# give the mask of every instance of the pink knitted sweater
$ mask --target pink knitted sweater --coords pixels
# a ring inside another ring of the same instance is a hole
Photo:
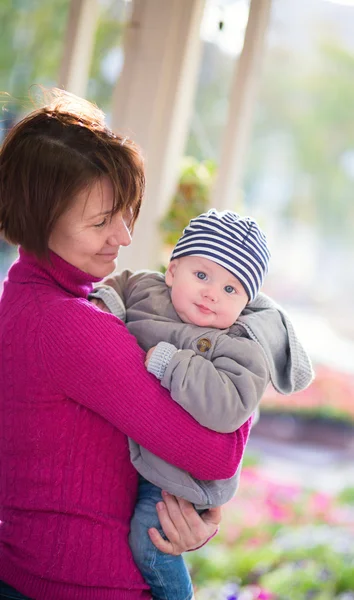
[[[239,465],[249,433],[250,421],[233,434],[218,434],[201,427],[178,405],[172,401],[168,393],[144,367],[144,354],[122,322],[113,316],[99,311],[86,300],[93,278],[51,253],[51,264],[43,262],[21,250],[19,259],[10,270],[0,303],[0,579],[36,600],[136,600],[149,597],[149,591],[133,561],[128,542],[129,525],[137,493],[137,475],[129,460],[127,436],[166,460],[202,479],[219,479],[231,477]]]

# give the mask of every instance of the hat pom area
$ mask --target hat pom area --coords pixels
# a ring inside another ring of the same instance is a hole
[[[207,212],[193,218],[184,230],[171,255],[171,260],[185,256],[199,256],[209,259],[225,268],[241,282],[248,296],[250,301],[254,299],[261,287],[268,270],[270,255],[266,237],[254,219],[248,216],[243,217],[232,211],[227,210],[220,212],[213,208]]]

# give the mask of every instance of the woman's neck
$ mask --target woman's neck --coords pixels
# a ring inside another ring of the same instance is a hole
[[[10,270],[9,277],[14,280],[25,282],[40,282],[47,283],[51,281],[54,282],[71,294],[77,297],[87,297],[93,287],[93,285],[102,279],[84,272],[67,262],[58,255],[52,251],[49,251],[48,259],[38,259],[35,255],[19,248],[19,258]]]

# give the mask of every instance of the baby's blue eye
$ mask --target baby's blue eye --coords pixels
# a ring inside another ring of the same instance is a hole
[[[224,289],[228,294],[233,294],[231,293],[235,292],[235,290],[231,285],[226,285]]]
[[[200,271],[196,273],[197,278],[202,279],[200,280],[205,280],[206,278],[206,274],[203,272]]]

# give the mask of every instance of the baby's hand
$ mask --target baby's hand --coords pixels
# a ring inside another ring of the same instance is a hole
[[[92,298],[90,301],[98,308],[103,311],[106,312],[110,312],[110,311],[107,306],[101,299],[97,298]]]
[[[150,348],[147,353],[145,359],[145,366],[147,369],[149,362],[150,358],[152,353],[156,347],[155,345],[154,347]]]

